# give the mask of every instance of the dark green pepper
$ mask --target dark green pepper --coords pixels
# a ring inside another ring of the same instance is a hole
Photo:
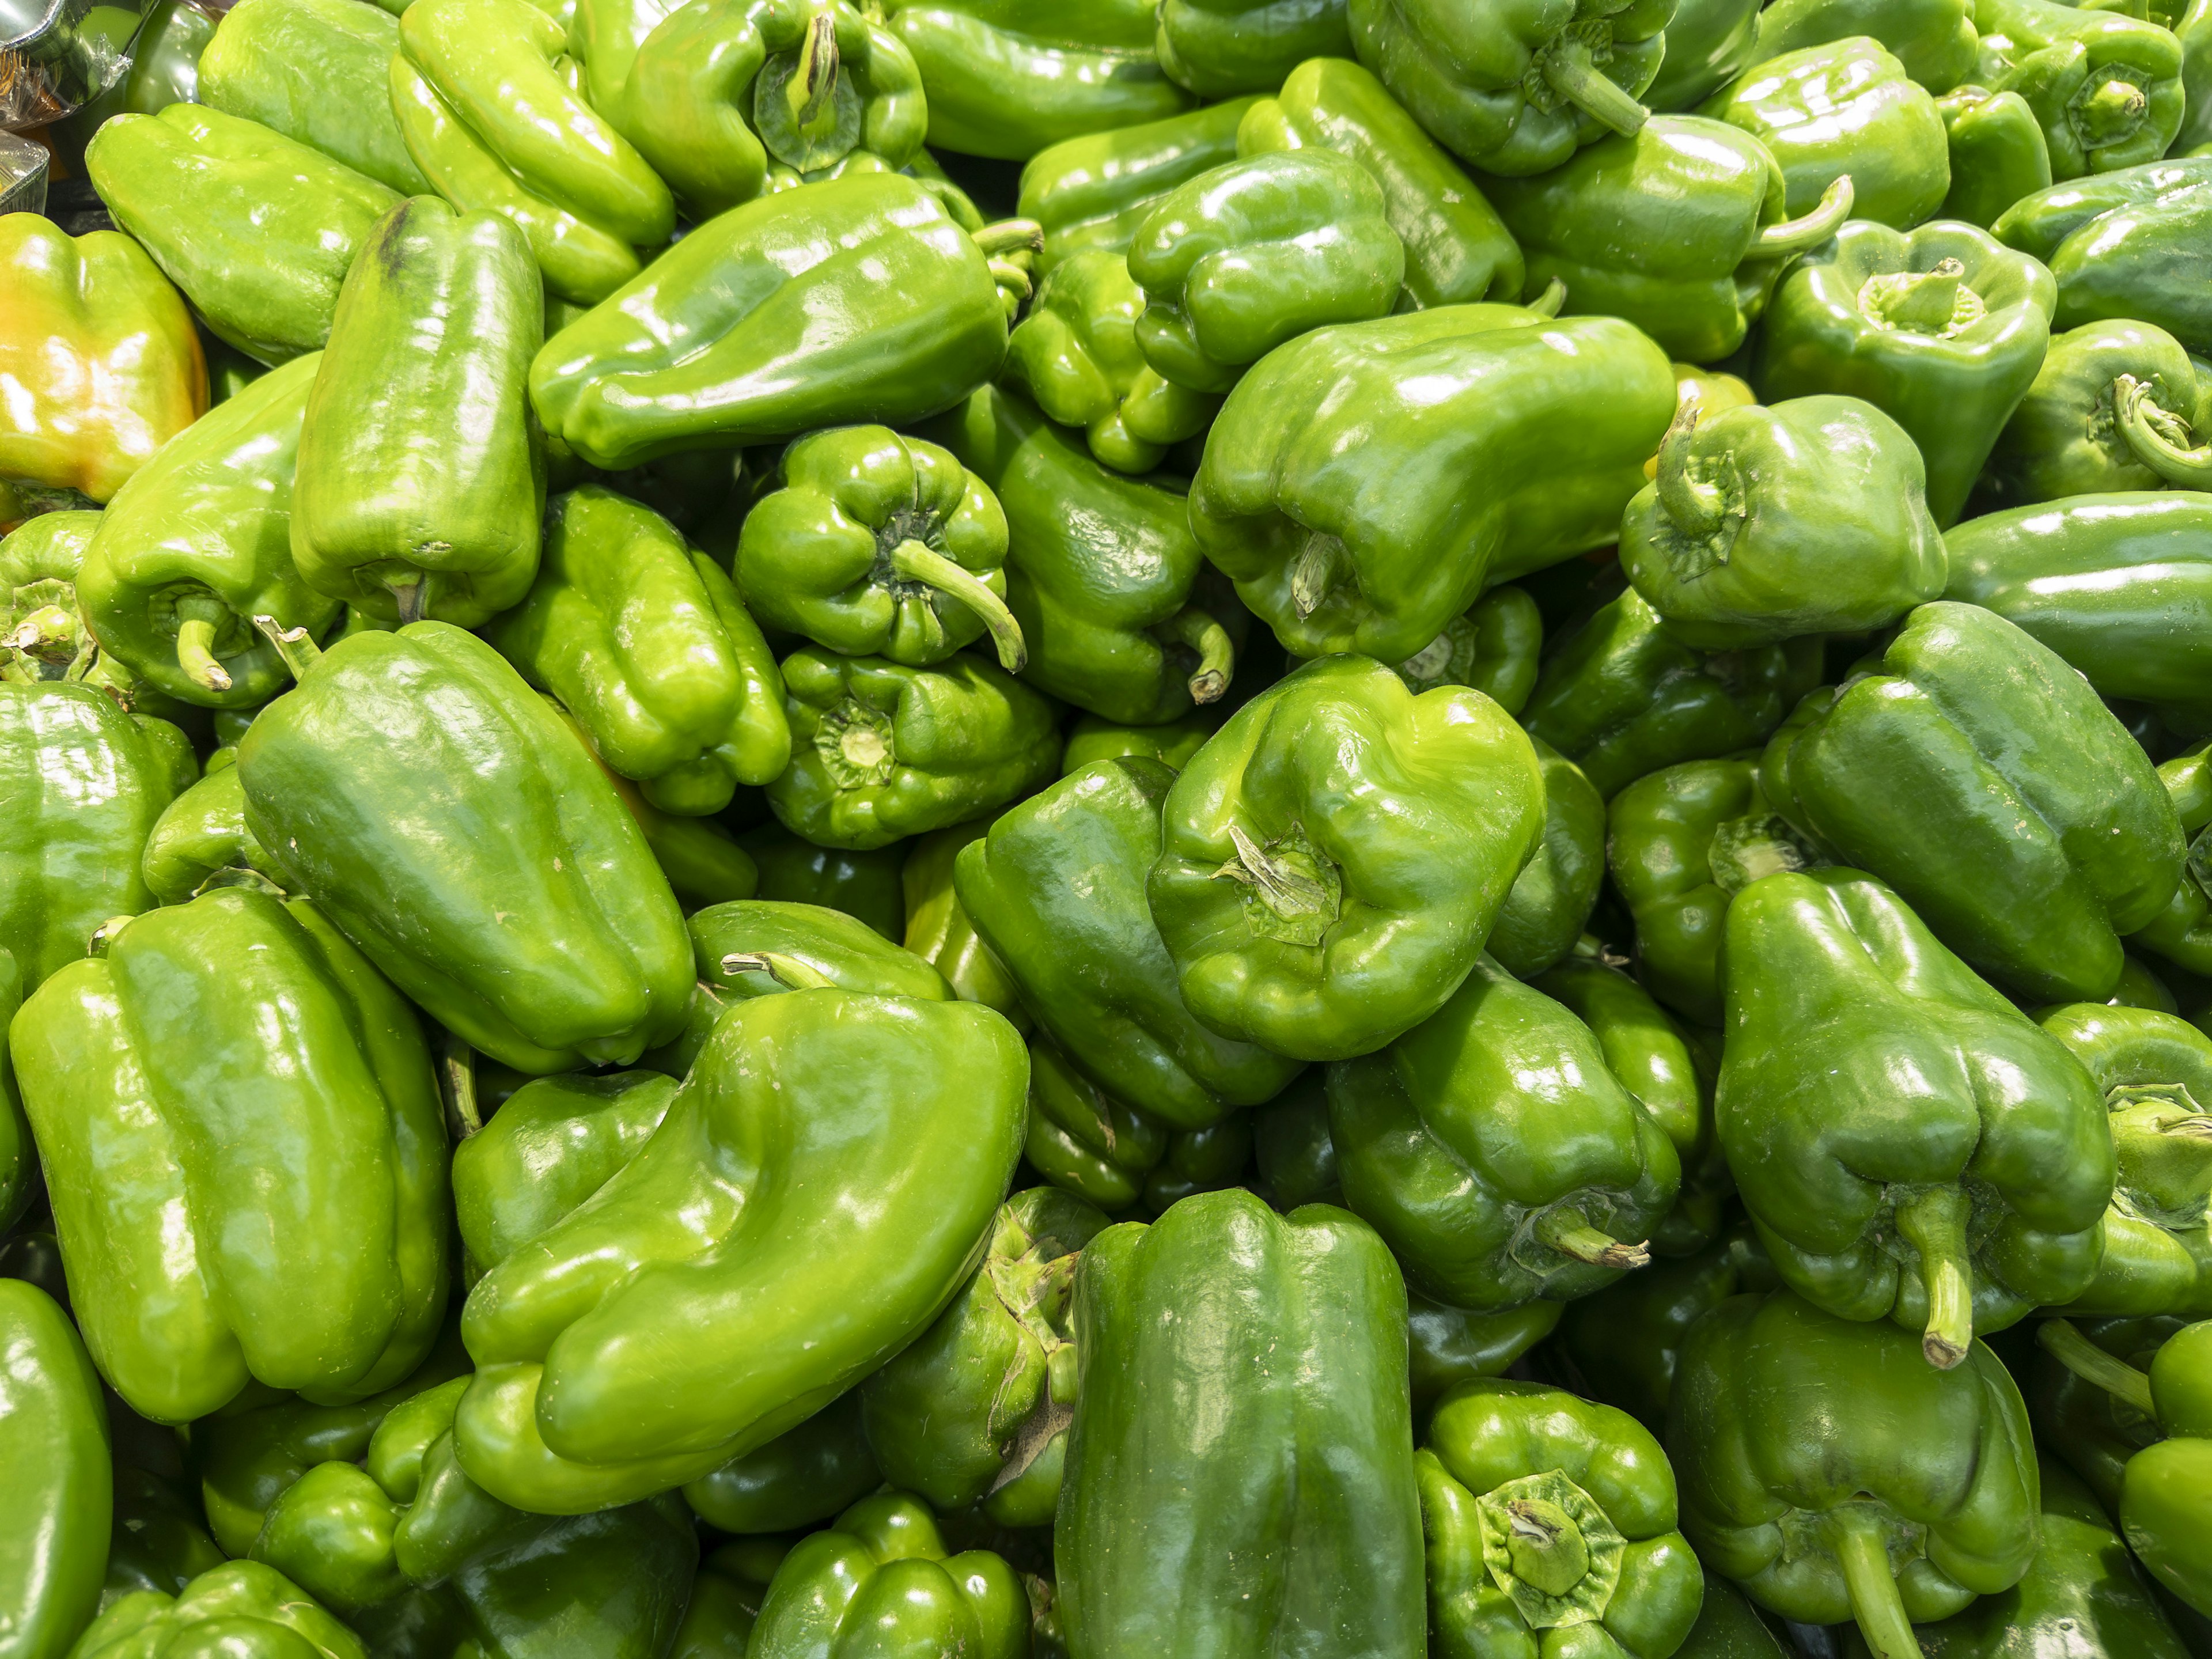
[[[1749,872],[1714,865],[1715,843],[1723,826],[1766,814],[1754,760],[1715,759],[1685,763],[1643,775],[1620,790],[1608,805],[1607,856],[1613,884],[1634,919],[1636,972],[1655,997],[1682,1016],[1706,1027],[1718,1027],[1723,1017],[1719,957],[1722,928],[1729,899]]]
[[[7,1607],[4,1638],[8,1650],[28,1659],[60,1656],[99,1607],[113,1508],[109,1433],[99,1376],[68,1313],[37,1287],[11,1277],[0,1285],[0,1476],[14,1517],[0,1541],[0,1605]]]
[[[1156,54],[1168,77],[1202,98],[1218,99],[1240,94],[1272,92],[1310,58],[1346,56],[1352,48],[1344,0],[1165,0],[1159,9],[1155,36]]]
[[[1604,872],[1606,805],[1578,767],[1540,740],[1534,740],[1542,778],[1546,806],[1541,836],[1535,850],[1514,882],[1492,928],[1485,947],[1511,975],[1528,980],[1557,964],[1573,950],[1596,903]]]
[[[1644,101],[1653,112],[1678,112],[1690,110],[1735,76],[1753,60],[1762,14],[1758,6],[1743,0],[1680,0],[1666,28],[1666,51],[1658,73],[1644,94]]]
[[[684,1486],[684,1500],[700,1517],[719,1530],[741,1535],[785,1533],[811,1528],[883,1486],[883,1477],[864,1432],[860,1392],[854,1389],[774,1440]]]
[[[901,843],[866,851],[817,847],[771,821],[744,834],[738,844],[757,864],[759,879],[757,898],[823,906],[855,917],[888,939],[897,940],[902,933],[902,872],[908,849]]]
[[[1534,599],[1522,588],[1508,586],[1492,588],[1463,615],[1451,620],[1431,643],[1395,666],[1410,690],[1420,694],[1443,685],[1469,685],[1492,697],[1510,714],[1519,716],[1534,687],[1544,633],[1543,617]]]

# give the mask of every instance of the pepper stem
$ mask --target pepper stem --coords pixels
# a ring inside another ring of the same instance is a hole
[[[1542,293],[1533,301],[1526,303],[1523,308],[1542,317],[1557,318],[1567,296],[1567,288],[1564,282],[1556,276],[1550,279]]]
[[[1716,484],[1692,478],[1687,466],[1690,441],[1702,413],[1694,403],[1680,405],[1658,450],[1655,485],[1661,505],[1680,534],[1702,540],[1720,530],[1727,512],[1726,494]]]
[[[811,21],[799,50],[798,61],[782,90],[794,125],[803,133],[819,118],[835,91],[840,64],[834,17],[826,10],[816,15]]]
[[[2069,1319],[2055,1318],[2044,1321],[2037,1331],[2037,1342],[2075,1375],[2106,1391],[2154,1422],[2156,1416],[2148,1376],[2089,1341]]]
[[[2138,459],[2166,483],[2190,489],[2212,489],[2212,446],[2183,447],[2191,434],[2185,421],[2152,401],[2150,385],[2124,373],[2112,386],[2116,421],[2124,438]]]
[[[764,972],[789,991],[836,988],[836,981],[812,967],[787,954],[774,952],[747,952],[726,954],[719,963],[723,974],[732,975],[750,971]]]
[[[394,582],[388,585],[395,601],[399,623],[404,627],[422,621],[426,609],[427,579],[418,573],[413,580]]]
[[[1948,1185],[1934,1188],[1897,1208],[1895,1220],[1899,1234],[1917,1250],[1928,1299],[1928,1319],[1923,1341],[1923,1356],[1938,1370],[1952,1370],[1967,1356],[1973,1337],[1973,1279],[1966,1237],[1969,1203],[1961,1189]]]
[[[442,1089],[449,1132],[455,1144],[471,1137],[483,1128],[483,1121],[475,1083],[473,1051],[465,1041],[449,1032],[444,1034],[439,1045]]]
[[[1294,610],[1299,619],[1306,619],[1324,603],[1340,580],[1346,550],[1340,538],[1316,530],[1310,532],[1291,573],[1291,596]]]
[[[1001,598],[973,573],[914,538],[896,544],[889,556],[892,572],[902,579],[922,583],[951,596],[975,613],[992,635],[1000,664],[1008,674],[1020,674],[1026,664],[1026,645],[1020,626]]]
[[[1204,705],[1215,702],[1225,692],[1234,669],[1235,648],[1226,629],[1206,612],[1194,606],[1187,606],[1154,629],[1155,634],[1167,642],[1183,645],[1198,653],[1199,664],[1188,680],[1189,693],[1194,703]]]
[[[1543,77],[1559,96],[1620,135],[1633,136],[1645,123],[1650,113],[1633,96],[1599,70],[1586,42],[1565,36],[1553,45],[1542,59]]]
[[[213,648],[226,613],[220,602],[205,594],[191,594],[178,601],[179,625],[175,647],[179,668],[192,683],[213,692],[225,692],[232,689],[233,678],[216,659]]]
[[[971,239],[988,258],[1020,251],[1042,252],[1044,230],[1038,221],[1012,217],[987,225],[970,234]]]
[[[2075,129],[2085,149],[2094,149],[2122,141],[2140,128],[2147,114],[2148,100],[2142,88],[2127,79],[2117,76],[2108,79],[2076,101],[2069,112]]]
[[[1851,179],[1847,173],[1832,180],[1812,210],[1796,219],[1782,221],[1762,228],[1754,238],[1752,255],[1767,258],[1798,253],[1828,241],[1850,215],[1855,193]]]
[[[275,647],[295,680],[301,680],[319,659],[322,651],[304,627],[283,629],[272,616],[257,615],[253,618],[254,624]]]
[[[1856,1505],[1846,1505],[1831,1512],[1834,1551],[1843,1571],[1854,1618],[1875,1659],[1921,1659],[1922,1652],[1905,1609],[1877,1518]]]
[[[1878,321],[1899,331],[1940,336],[1951,328],[1958,313],[1960,291],[1964,283],[1965,268],[1960,259],[1947,257],[1926,272],[1901,273],[1869,282],[1861,306]]]
[[[1618,1269],[1640,1268],[1648,1265],[1650,1259],[1648,1243],[1626,1243],[1589,1224],[1579,1210],[1561,1206],[1542,1213],[1534,1224],[1536,1239],[1558,1252],[1589,1265]]]

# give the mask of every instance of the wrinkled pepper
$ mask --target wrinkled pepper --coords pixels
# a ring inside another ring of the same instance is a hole
[[[124,1595],[104,1610],[68,1651],[73,1659],[140,1659],[140,1656],[211,1650],[248,1659],[366,1659],[366,1648],[347,1626],[275,1570],[258,1562],[234,1560],[201,1574],[175,1595],[147,1589]]]
[[[2063,180],[2152,163],[2164,155],[2179,130],[2185,102],[2180,45],[2171,31],[2143,18],[2110,9],[2080,9],[2050,0],[1973,0],[1980,40],[1981,77],[1996,91],[2018,91],[2033,108],[2044,131],[2054,179]]]

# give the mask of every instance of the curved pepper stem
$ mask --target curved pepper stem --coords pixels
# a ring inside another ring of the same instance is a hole
[[[902,579],[921,583],[951,596],[975,614],[991,634],[1001,666],[1010,674],[1020,674],[1026,664],[1026,643],[1019,624],[1002,599],[973,573],[914,538],[896,545],[889,556],[892,572]]]
[[[2148,114],[2148,99],[2142,88],[2128,79],[2114,76],[2078,98],[2069,110],[2069,119],[2084,148],[2093,149],[2124,141],[2142,126]]]
[[[422,620],[427,605],[428,580],[419,573],[413,580],[387,584],[394,599],[400,624],[405,627]]]
[[[1187,682],[1194,702],[1203,706],[1215,702],[1225,692],[1234,670],[1235,647],[1225,629],[1207,613],[1195,606],[1187,606],[1154,629],[1154,633],[1166,642],[1186,646],[1196,653],[1200,661]]]
[[[1962,290],[1966,289],[1964,264],[1955,258],[1946,258],[1928,271],[1874,277],[1863,289],[1860,301],[1862,311],[1876,321],[1897,331],[1941,336],[1952,331],[1959,318]]]
[[[227,613],[221,603],[207,594],[189,594],[178,602],[179,626],[175,647],[179,668],[194,684],[213,692],[226,692],[232,688],[233,678],[216,659],[212,650]]]
[[[1953,1369],[1967,1356],[1973,1337],[1972,1273],[1966,1232],[1969,1207],[1966,1194],[1955,1186],[1936,1187],[1897,1208],[1895,1221],[1899,1234],[1917,1250],[1928,1299],[1928,1316],[1922,1349],[1929,1362],[1941,1370]]]
[[[1782,221],[1760,229],[1754,238],[1751,255],[1759,258],[1781,257],[1802,252],[1829,240],[1849,216],[1856,197],[1850,176],[1845,173],[1830,183],[1819,203],[1808,213],[1796,219]]]
[[[303,679],[322,654],[320,647],[303,627],[283,629],[272,616],[257,615],[252,619],[256,627],[275,647],[295,680]]]
[[[1692,403],[1680,406],[1659,447],[1655,486],[1662,507],[1680,532],[1698,540],[1714,536],[1722,527],[1729,511],[1725,492],[1718,485],[1692,477],[1688,467],[1689,442],[1703,412]]]
[[[1586,42],[1570,37],[1561,37],[1542,55],[1541,71],[1546,82],[1563,99],[1622,136],[1634,136],[1646,122],[1650,113],[1633,96],[1600,70]]]
[[[1556,275],[1549,281],[1542,293],[1533,301],[1526,303],[1523,308],[1542,317],[1557,318],[1567,296],[1567,287]]]
[[[1340,582],[1347,552],[1340,538],[1316,530],[1310,532],[1291,573],[1291,599],[1296,615],[1303,621],[1317,610]]]
[[[1547,1211],[1535,1221],[1533,1231],[1538,1240],[1558,1252],[1589,1265],[1618,1269],[1633,1269],[1648,1266],[1650,1260],[1648,1243],[1625,1243],[1589,1224],[1580,1211],[1566,1206]]]
[[[2117,1399],[2154,1421],[2156,1416],[2148,1376],[2091,1342],[2066,1318],[2043,1321],[2037,1332],[2037,1343],[2076,1376],[2114,1395]]]
[[[745,972],[765,972],[785,989],[793,991],[836,988],[836,981],[795,957],[775,952],[726,954],[719,963],[723,973],[732,975]]]
[[[835,92],[841,64],[833,16],[825,10],[811,18],[800,46],[796,67],[782,89],[793,125],[805,134],[820,118]]]
[[[2151,401],[2151,386],[2128,374],[2121,374],[2112,384],[2116,422],[2127,445],[2139,460],[2168,483],[2191,489],[2212,489],[2212,445],[2190,445],[2191,431],[2186,421]]]
[[[1847,1504],[1832,1512],[1832,1547],[1844,1573],[1855,1620],[1875,1659],[1922,1659],[1922,1652],[1902,1601],[1879,1520],[1862,1505]]]

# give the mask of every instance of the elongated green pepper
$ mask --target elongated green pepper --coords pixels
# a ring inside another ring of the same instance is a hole
[[[1062,140],[1038,151],[1022,169],[1017,213],[1040,224],[1044,237],[1037,264],[1040,276],[1048,276],[1061,264],[1085,251],[1122,255],[1151,207],[1178,185],[1237,156],[1239,121],[1257,100],[1248,97]]]
[[[112,1505],[109,1438],[99,1377],[70,1318],[51,1297],[31,1284],[0,1279],[0,1480],[9,1494],[11,1520],[0,1548],[0,1595],[8,1612],[0,1636],[10,1655],[36,1659],[61,1655],[99,1606]]]

